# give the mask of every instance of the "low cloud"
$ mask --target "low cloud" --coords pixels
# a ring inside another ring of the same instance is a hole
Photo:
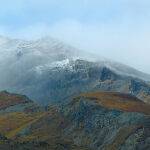
[[[50,36],[61,40],[69,44],[81,49],[95,53],[97,53],[103,56],[126,64],[134,67],[140,70],[145,72],[150,73],[150,66],[149,68],[150,61],[149,57],[150,53],[150,46],[149,42],[150,36],[150,30],[146,27],[137,27],[131,26],[124,28],[125,24],[86,24],[79,22],[75,20],[63,20],[51,25],[42,23],[40,23],[12,32],[7,29],[7,33],[4,27],[0,29],[4,29],[2,33],[9,36],[20,38],[32,39],[39,38],[45,36]]]

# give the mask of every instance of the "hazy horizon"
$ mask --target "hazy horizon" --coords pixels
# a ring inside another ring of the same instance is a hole
[[[137,69],[150,74],[150,61],[149,57],[150,53],[150,44],[148,39],[150,38],[150,31],[149,27],[150,23],[150,1],[146,0],[141,1],[139,0],[113,0],[115,1],[108,0],[104,1],[100,0],[79,0],[75,1],[63,0],[56,1],[52,0],[15,0],[11,2],[7,0],[3,1],[5,2],[1,2],[0,9],[0,35],[11,37],[20,38],[30,39],[39,38],[45,36],[50,36],[56,38],[80,49],[90,52],[97,53],[104,57],[109,58],[133,67]]]

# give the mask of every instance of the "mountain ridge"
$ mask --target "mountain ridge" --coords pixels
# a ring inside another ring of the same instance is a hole
[[[95,90],[108,91],[114,91],[131,93],[146,102],[150,102],[150,87],[148,81],[149,76],[142,73],[129,67],[108,60],[95,57],[95,60],[88,59],[93,56],[92,55],[67,45],[54,39],[46,37],[38,40],[32,41],[27,41],[16,39],[7,39],[8,42],[4,42],[0,48],[0,52],[2,52],[0,59],[0,90],[6,90],[10,92],[26,95],[32,99],[34,99],[41,103],[46,105],[51,102],[59,102],[73,95],[79,94],[83,92]],[[65,97],[63,93],[66,93]]]

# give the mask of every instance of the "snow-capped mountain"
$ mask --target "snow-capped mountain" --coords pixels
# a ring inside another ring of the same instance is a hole
[[[27,40],[11,39],[4,37],[1,36],[0,39],[0,62],[1,66],[5,65],[6,64],[10,64],[6,67],[12,66],[13,65],[17,67],[17,69],[23,69],[16,66],[21,66],[26,68],[26,67],[30,70],[35,69],[39,70],[50,69],[57,67],[62,67],[62,68],[69,66],[70,68],[69,63],[78,59],[90,61],[99,63],[99,65],[107,67],[116,72],[125,75],[132,76],[140,78],[144,80],[150,80],[150,75],[146,74],[128,66],[109,60],[103,58],[93,54],[88,53],[84,51],[82,51],[63,43],[55,39],[48,37],[42,38],[38,40],[28,41]]]
[[[0,37],[0,90],[10,90],[8,91],[24,94],[43,103],[48,103],[49,101],[53,101],[65,99],[63,95],[65,91],[67,97],[82,92],[90,90],[108,90],[128,92],[133,92],[134,95],[141,97],[141,91],[145,90],[142,96],[149,95],[150,90],[149,85],[145,82],[150,79],[150,75],[143,73],[125,65],[108,60],[85,52],[77,49],[61,42],[55,39],[48,37],[42,38],[38,40],[29,41],[25,40],[13,39],[8,38]],[[131,84],[132,80],[134,80],[140,83],[140,89],[132,91],[128,86]],[[113,83],[108,83],[104,85],[104,81],[108,81],[109,80],[113,81]],[[147,98],[146,96],[146,101],[148,101]],[[142,79],[146,81],[142,81]]]

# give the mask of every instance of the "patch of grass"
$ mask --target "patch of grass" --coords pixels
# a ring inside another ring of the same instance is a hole
[[[60,139],[61,130],[61,126],[64,121],[63,117],[55,110],[53,109],[48,112],[42,117],[35,122],[32,122],[32,124],[30,128],[30,134],[22,137],[21,136],[20,140],[23,141],[40,140],[49,141],[51,142],[57,140],[59,137]]]
[[[89,93],[81,94],[81,96],[94,101],[100,105],[110,109],[117,109],[122,111],[133,112],[137,112],[142,113],[148,115],[150,115],[150,105],[146,103],[145,103],[137,98],[128,94],[125,94],[113,92],[92,92],[94,93]]]

